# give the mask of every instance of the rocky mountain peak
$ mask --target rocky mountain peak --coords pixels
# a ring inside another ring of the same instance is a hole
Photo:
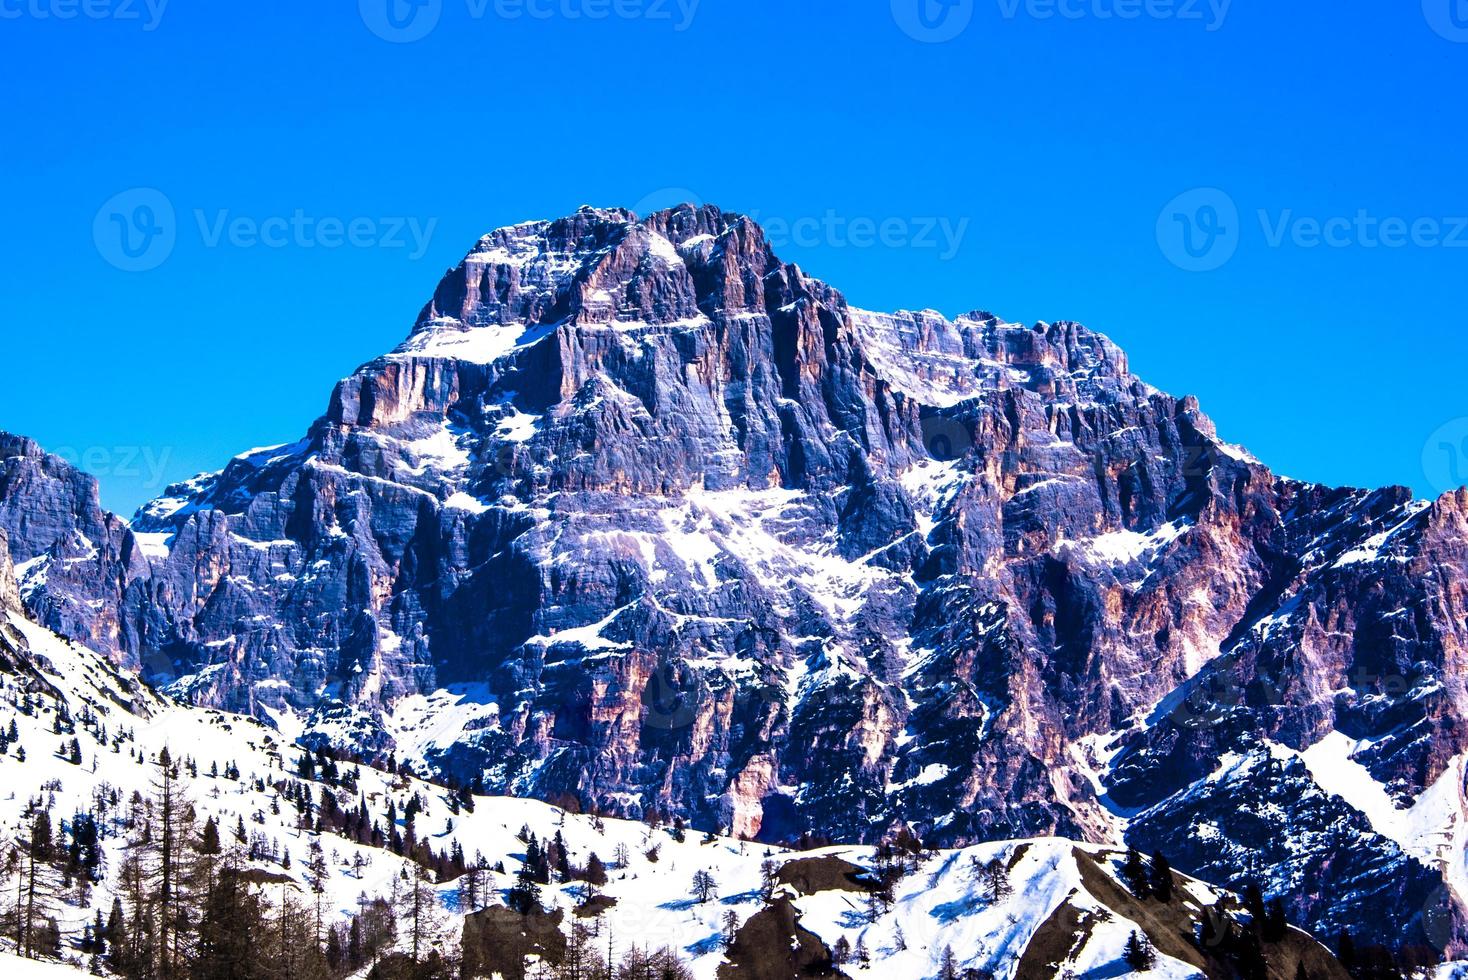
[[[1213,834],[1192,860],[1216,877],[1260,873],[1254,848],[1269,814],[1240,807],[1241,798],[1313,801],[1281,821],[1300,845],[1270,867],[1308,922],[1375,921],[1385,936],[1422,930],[1421,909],[1456,841],[1447,785],[1461,787],[1468,750],[1468,695],[1463,691],[1465,497],[1415,503],[1406,492],[1334,490],[1284,480],[1220,437],[1195,398],[1175,398],[1140,381],[1111,340],[1072,321],[1015,325],[988,313],[868,312],[777,256],[753,220],[688,204],[648,216],[601,208],[491,232],[443,277],[402,345],[337,384],[326,412],[293,444],[248,451],[144,507],[130,529],[95,507],[95,484],[27,448],[4,460],[0,506],[27,611],[42,622],[82,638],[182,697],[300,727],[307,741],[348,745],[509,793],[562,798],[624,817],[673,816],[750,837],[877,840],[903,827],[942,844],[1055,834],[1105,841]],[[1377,807],[1320,841],[1340,808],[1305,792],[1312,780],[1324,800],[1368,784],[1398,807],[1439,807],[1404,825]],[[1322,789],[1342,770],[1358,781]]]

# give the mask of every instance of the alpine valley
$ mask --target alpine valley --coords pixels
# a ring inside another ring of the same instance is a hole
[[[0,727],[19,719],[0,765],[11,798],[0,818],[23,837],[39,812],[93,814],[105,843],[93,895],[57,917],[87,922],[122,894],[135,813],[94,811],[103,783],[156,809],[157,773],[175,770],[199,822],[251,823],[243,866],[310,899],[308,843],[326,843],[329,920],[358,922],[365,852],[380,892],[428,864],[469,977],[485,930],[506,925],[460,899],[468,854],[483,853],[510,912],[525,912],[516,879],[553,833],[563,866],[539,900],[572,947],[581,921],[632,940],[652,922],[697,977],[974,976],[1373,977],[1468,956],[1468,490],[1421,502],[1404,489],[1336,489],[1286,479],[1219,435],[1196,401],[1149,387],[1109,339],[1072,322],[1013,325],[990,313],[867,312],[775,255],[757,223],[713,207],[684,206],[646,216],[603,208],[493,231],[441,279],[403,344],[342,380],[297,443],[241,453],[122,519],[101,509],[96,481],[19,435],[0,438],[0,606],[7,606]],[[568,968],[528,924],[509,929],[533,971]],[[723,898],[687,897],[696,869],[719,879]],[[597,897],[584,885],[591,852],[613,870]]]

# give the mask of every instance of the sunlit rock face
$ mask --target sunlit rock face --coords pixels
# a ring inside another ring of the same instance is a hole
[[[400,759],[499,791],[565,800],[619,815],[676,817],[752,837],[877,840],[902,825],[940,844],[1051,834],[1162,845],[1209,822],[1237,848],[1176,847],[1178,866],[1229,879],[1260,872],[1247,847],[1258,813],[1224,802],[1240,759],[1259,752],[1297,761],[1286,782],[1324,794],[1378,792],[1388,809],[1452,794],[1428,822],[1461,818],[1468,494],[1416,503],[1405,490],[1343,491],[1283,480],[1219,436],[1194,399],[1169,396],[1139,381],[1111,341],[1075,323],[1014,325],[989,314],[867,313],[772,253],[759,226],[739,215],[687,206],[646,216],[596,209],[492,232],[443,278],[403,344],[340,382],[300,442],[246,453],[150,502],[128,526],[97,506],[95,483],[24,439],[0,442],[0,509],[22,601],[39,621],[101,649],[183,698],[304,725],[305,737]],[[1391,844],[1400,863],[1363,876],[1357,909],[1386,909],[1369,928],[1420,931],[1423,882],[1467,881],[1455,832],[1412,835],[1363,816],[1352,835],[1301,835],[1301,869]],[[1327,925],[1328,891],[1283,874],[1269,877],[1306,924]],[[1327,737],[1346,745],[1328,765],[1306,766]],[[1254,786],[1280,782],[1251,768]]]

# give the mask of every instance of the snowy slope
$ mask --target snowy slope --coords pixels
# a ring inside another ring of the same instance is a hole
[[[287,875],[305,895],[302,873],[310,840],[319,838],[330,861],[329,904],[343,918],[357,906],[358,895],[387,895],[405,862],[389,852],[358,845],[344,838],[300,830],[292,806],[252,787],[256,776],[268,782],[294,772],[297,754],[277,732],[252,719],[174,703],[149,691],[90,651],[9,613],[8,648],[11,659],[35,669],[0,677],[0,726],[15,720],[25,760],[13,749],[0,758],[0,825],[7,836],[19,832],[25,807],[37,800],[58,819],[92,808],[95,795],[116,787],[123,797],[150,792],[156,754],[165,748],[185,765],[184,788],[201,821],[212,815],[226,833],[243,819],[251,834],[265,835],[270,850],[293,855],[290,870],[273,860],[256,862],[264,870]],[[725,917],[731,910],[742,924],[764,907],[762,864],[837,858],[869,870],[876,860],[871,847],[838,847],[798,854],[737,840],[690,833],[680,842],[669,828],[569,813],[533,800],[481,797],[472,812],[452,813],[449,792],[414,779],[363,768],[359,788],[375,813],[393,799],[400,812],[414,792],[427,801],[416,825],[438,851],[455,842],[506,870],[492,875],[497,890],[509,889],[525,848],[518,835],[527,826],[544,839],[561,832],[575,864],[597,853],[607,865],[610,879],[600,893],[616,901],[594,927],[617,950],[631,944],[672,947],[688,958],[700,980],[713,980],[724,958]],[[872,951],[872,971],[894,977],[931,976],[949,947],[961,964],[1013,978],[1035,934],[1065,905],[1088,917],[1092,928],[1067,956],[1064,966],[1079,975],[1126,975],[1121,949],[1133,930],[1147,931],[1094,894],[1077,862],[1088,861],[1114,875],[1119,853],[1053,838],[921,853],[897,884],[890,910],[872,919],[860,886],[801,894],[787,884],[774,891],[793,900],[803,926],[832,948],[843,937]],[[96,910],[111,907],[110,878],[92,892],[87,907],[66,906],[58,916],[69,947]],[[105,744],[79,723],[80,766],[62,756],[70,735],[56,735],[58,703],[73,721],[94,712]],[[443,917],[437,943],[451,948],[460,930],[459,883],[438,886]],[[544,889],[544,902],[570,912],[583,901],[582,884],[569,882]],[[1201,975],[1195,967],[1163,955],[1148,976],[1181,978]],[[718,895],[701,904],[692,896],[692,877],[700,869],[714,875]],[[60,967],[23,963],[10,975],[57,980],[72,973]],[[1217,896],[1202,883],[1190,883],[1189,906],[1194,913]],[[994,861],[1005,868],[1006,894],[995,896],[985,870]],[[112,875],[120,864],[120,841],[109,838],[103,871]],[[424,705],[424,737],[431,737],[433,711]],[[210,775],[238,766],[239,779]],[[16,708],[28,699],[35,707],[29,715]],[[618,852],[629,855],[625,867],[613,861]]]

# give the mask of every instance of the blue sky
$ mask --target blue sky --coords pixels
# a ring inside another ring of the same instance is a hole
[[[1227,439],[1244,443],[1279,472],[1331,484],[1407,484],[1428,495],[1468,477],[1468,319],[1462,293],[1468,278],[1468,0],[1359,5],[1168,0],[921,0],[769,3],[729,0],[442,0],[227,4],[150,0],[0,0],[6,184],[0,305],[7,336],[0,427],[29,434],[100,474],[106,504],[127,513],[168,481],[216,467],[244,448],[295,439],[324,408],[333,381],[400,340],[441,274],[483,233],[502,224],[567,213],[584,203],[632,206],[694,196],[786,227],[780,252],[869,308],[989,309],[1013,320],[1081,319],[1128,349],[1134,370],[1166,391],[1197,394]]]

